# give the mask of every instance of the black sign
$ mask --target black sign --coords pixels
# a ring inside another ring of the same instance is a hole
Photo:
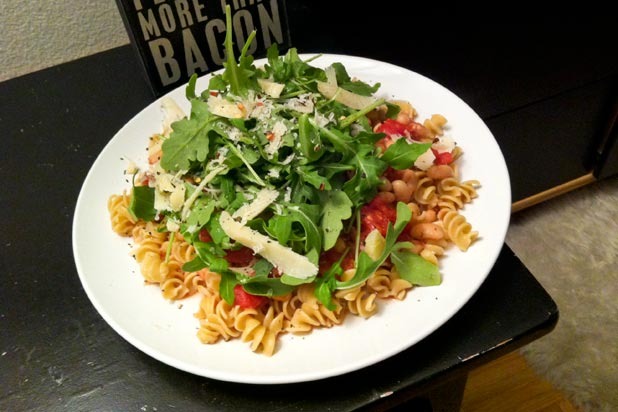
[[[220,69],[225,61],[224,44],[226,29],[225,9],[227,3],[231,6],[233,35],[236,56],[238,56],[250,33],[255,29],[257,34],[248,51],[256,58],[264,56],[266,51],[273,43],[277,43],[282,52],[291,46],[284,0],[116,0],[132,42],[138,51],[147,76],[155,94],[160,95],[186,82],[194,72],[200,75]]]

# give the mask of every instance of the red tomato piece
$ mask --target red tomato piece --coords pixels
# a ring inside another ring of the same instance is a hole
[[[244,309],[255,309],[261,306],[266,303],[268,299],[266,297],[262,296],[253,295],[245,291],[241,284],[237,284],[234,288],[234,295],[235,297],[234,304]]]
[[[386,237],[387,227],[388,229],[388,223],[394,223],[396,220],[396,210],[394,206],[383,201],[380,197],[376,196],[373,200],[361,208],[361,237],[364,239],[373,229],[378,229],[381,234]]]
[[[243,246],[243,247],[237,250],[228,250],[225,258],[231,266],[246,266],[250,264],[254,257],[253,251],[249,248]]]
[[[452,153],[448,152],[446,152],[438,153],[437,150],[433,149],[432,150],[435,156],[434,164],[439,165],[447,165],[453,162],[453,157]]]
[[[203,242],[212,242],[212,238],[209,233],[206,229],[201,229],[198,236],[200,241]]]
[[[387,119],[377,127],[375,131],[378,133],[384,133],[390,136],[408,136],[406,125],[400,123],[395,120],[391,119]]]
[[[324,273],[331,268],[331,266],[341,258],[342,253],[338,252],[334,249],[330,249],[322,254],[319,261],[319,269],[320,273]],[[341,263],[341,267],[344,271],[355,267],[355,263],[353,253],[349,252],[344,258]]]

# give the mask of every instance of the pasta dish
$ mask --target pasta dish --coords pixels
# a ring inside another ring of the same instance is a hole
[[[281,57],[275,45],[269,49],[266,64],[257,68],[247,53],[251,35],[236,60],[229,29],[226,36],[227,61],[224,72],[211,77],[207,89],[198,93],[194,76],[185,89],[192,108],[187,116],[172,99],[161,100],[165,116],[161,131],[148,139],[148,167],[129,166],[125,172],[133,177],[130,191],[109,196],[108,207],[113,231],[133,239],[132,253],[147,284],[159,286],[164,298],[173,301],[199,294],[201,299],[195,322],[199,322],[198,338],[206,345],[237,338],[248,343],[252,351],[273,356],[281,333],[308,334],[314,329],[342,324],[346,316],[372,317],[378,311],[381,300],[403,299],[413,287],[434,287],[441,283],[440,260],[452,245],[465,252],[479,236],[460,211],[477,196],[478,180],[463,180],[457,166],[464,152],[448,134],[447,118],[439,113],[422,120],[411,102],[378,97],[380,85],[353,78],[342,64],[335,63],[324,69],[312,66],[312,60],[301,60],[294,48]]]

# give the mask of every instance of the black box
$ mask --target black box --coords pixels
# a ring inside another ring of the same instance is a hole
[[[155,95],[159,96],[187,82],[193,73],[200,75],[218,70],[222,67],[225,60],[224,43],[226,29],[225,18],[226,3],[230,5],[234,30],[235,52],[237,57],[251,31],[256,30],[257,34],[249,50],[250,54],[257,58],[265,56],[267,48],[276,42],[282,52],[291,46],[284,0],[116,0],[130,38],[140,57],[147,77]]]

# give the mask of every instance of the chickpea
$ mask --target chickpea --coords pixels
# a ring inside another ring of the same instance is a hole
[[[413,226],[410,231],[410,234],[413,238],[423,240],[438,240],[444,238],[444,232],[442,228],[433,223],[420,223]]]
[[[440,180],[454,176],[453,169],[448,165],[432,165],[427,171],[427,176],[434,180]]]
[[[411,251],[416,254],[420,254],[423,249],[424,245],[423,242],[419,241],[420,240],[413,239],[412,241],[413,247],[412,245]]]
[[[409,169],[406,170],[402,172],[402,180],[406,182],[412,192],[414,192],[416,189],[418,185],[418,177],[415,172]]]
[[[409,124],[411,121],[412,120],[408,114],[404,112],[399,112],[396,119],[397,122],[405,125]]]
[[[383,192],[379,192],[377,196],[378,196],[386,203],[391,203],[395,202],[396,198],[394,193],[389,191],[385,191]]]
[[[415,180],[419,180],[418,179],[415,172],[413,170],[409,169],[405,169],[401,174],[401,179],[408,183]]]
[[[392,185],[390,181],[386,178],[382,178],[382,182],[380,186],[379,185],[379,190],[383,192],[388,192],[392,191]]]
[[[422,221],[427,223],[434,222],[436,219],[436,214],[435,210],[431,209],[427,209],[429,210],[424,211],[420,217],[422,218]]]
[[[397,201],[400,201],[406,203],[410,202],[413,192],[406,182],[402,180],[396,180],[392,182],[393,192]]]

